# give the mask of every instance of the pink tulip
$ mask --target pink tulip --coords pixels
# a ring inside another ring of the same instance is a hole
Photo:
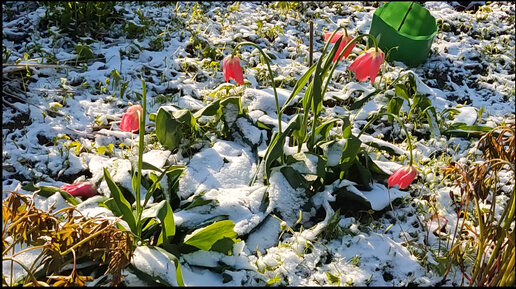
[[[120,124],[120,128],[122,131],[131,132],[137,131],[139,128],[139,123],[138,112],[141,116],[143,113],[143,109],[141,105],[137,104],[138,105],[133,105],[127,109],[127,111],[123,114],[122,119]]]
[[[334,62],[336,61],[338,56],[345,47],[353,38],[350,36],[346,36],[341,32],[337,32],[332,38],[329,43],[335,43],[339,38],[343,37],[343,38],[335,55],[333,59],[333,63]],[[341,61],[342,57],[347,58],[348,56],[352,51],[355,46],[355,43],[352,43],[345,51],[342,56],[337,61]],[[324,37],[325,41],[328,41],[332,33],[325,33]]]
[[[365,81],[369,77],[373,84],[378,73],[380,66],[384,61],[385,55],[383,51],[379,47],[377,52],[374,46],[362,54],[358,56],[352,64],[348,68],[349,71],[355,72],[356,78],[360,81]]]
[[[60,189],[65,191],[72,195],[72,196],[85,197],[90,197],[96,194],[97,192],[96,188],[95,187],[92,183],[86,182],[78,182],[80,183],[72,184],[66,184],[61,186]]]
[[[243,74],[242,69],[240,65],[240,60],[237,56],[227,55],[223,60],[222,66],[225,79],[226,83],[227,82],[231,79],[235,80],[238,84],[243,85],[244,83]]]
[[[399,185],[399,189],[404,189],[410,185],[416,176],[417,174],[417,169],[412,166],[404,166],[394,172],[388,179],[388,187],[393,187],[391,186]]]

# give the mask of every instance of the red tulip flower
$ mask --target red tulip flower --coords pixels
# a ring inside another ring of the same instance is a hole
[[[337,60],[338,56],[345,47],[353,38],[350,36],[345,36],[342,32],[338,32],[331,38],[330,43],[336,43],[338,39],[342,37],[343,38],[335,55],[333,59],[333,62],[337,61]],[[339,62],[343,57],[347,59],[348,56],[352,51],[355,46],[355,43],[352,43],[345,51],[341,57],[338,60]],[[325,33],[324,38],[326,42],[330,37],[332,33]]]
[[[391,186],[399,185],[399,189],[404,189],[410,185],[416,176],[417,174],[417,169],[412,166],[403,166],[403,167],[395,171],[388,179],[388,187],[393,187]]]
[[[222,66],[225,79],[226,83],[227,82],[231,79],[235,80],[238,84],[243,85],[244,83],[243,74],[242,69],[240,65],[240,60],[237,56],[227,55],[223,60]]]
[[[369,77],[373,84],[378,73],[380,66],[384,61],[385,55],[383,51],[378,47],[378,51],[373,47],[362,54],[358,56],[352,64],[348,68],[349,71],[355,72],[356,78],[360,81],[365,81]]]
[[[141,105],[137,104],[138,105],[133,105],[127,109],[127,111],[123,114],[122,119],[120,124],[120,128],[122,131],[129,132],[133,132],[138,130],[139,128],[139,119],[138,114],[142,115],[143,113],[143,109]]]
[[[65,191],[69,193],[70,195],[80,197],[90,197],[96,194],[97,192],[96,188],[95,187],[92,183],[86,182],[79,182],[81,183],[73,184],[66,184],[61,186],[60,189]]]

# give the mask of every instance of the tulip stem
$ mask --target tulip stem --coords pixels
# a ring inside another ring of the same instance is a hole
[[[142,171],[142,163],[144,144],[145,126],[146,104],[146,89],[145,80],[141,76],[142,88],[142,115],[139,115],[139,144],[138,153],[137,174],[137,178],[135,191],[136,199],[136,212],[137,216],[136,221],[137,230],[136,235],[141,238],[142,226],[141,221],[142,209],[140,201],[141,201],[140,196],[141,179]]]
[[[242,42],[238,44],[237,44],[234,49],[232,55],[233,56],[234,56],[238,48],[243,45],[249,45],[253,46],[259,50],[263,57],[268,69],[269,75],[273,89],[274,94],[275,98],[275,102],[277,111],[278,121],[278,128],[280,136],[282,134],[281,117],[281,111],[279,106],[279,102],[276,90],[276,87],[270,64],[268,57],[259,46],[254,43],[250,42]]]
[[[309,59],[309,63],[308,67],[311,67],[313,63],[313,22],[311,19],[309,22]]]
[[[399,46],[395,46],[391,48],[385,53],[385,58],[386,62],[389,57],[393,49],[394,49],[398,50]],[[379,89],[382,81],[383,79],[384,74],[382,73],[380,77],[380,79],[377,85],[378,90]],[[385,65],[383,62],[382,65]]]
[[[371,124],[379,117],[385,115],[392,116],[402,127],[407,137],[406,137],[409,147],[410,155],[409,166],[413,166],[413,148],[411,140],[411,135],[406,128],[404,123],[401,121],[397,115],[388,112],[384,112],[382,113],[378,113],[364,126],[360,132],[357,137],[358,139],[362,135],[369,126]]]

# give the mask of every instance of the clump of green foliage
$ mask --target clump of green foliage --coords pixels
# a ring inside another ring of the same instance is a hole
[[[108,33],[114,24],[121,22],[122,18],[120,14],[115,8],[117,2],[79,2],[43,1],[42,3],[47,9],[44,16],[41,21],[40,25],[45,23],[49,26],[57,26],[63,32],[68,34],[71,38],[76,40],[81,37],[87,36],[98,39]]]

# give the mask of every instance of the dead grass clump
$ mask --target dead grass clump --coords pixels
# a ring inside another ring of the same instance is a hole
[[[510,224],[514,222],[515,206],[515,188],[514,181],[509,180],[503,183],[499,177],[501,171],[511,171],[515,174],[516,149],[515,142],[515,125],[513,123],[498,127],[485,134],[479,141],[477,148],[482,152],[483,162],[475,162],[469,166],[463,166],[457,163],[452,164],[444,171],[448,175],[454,177],[455,184],[461,189],[460,205],[457,211],[457,216],[462,219],[462,224],[457,223],[449,253],[449,260],[457,262],[461,269],[464,277],[474,286],[515,286],[515,235],[514,228]],[[508,195],[502,188],[507,185],[512,187],[508,196],[510,201],[503,204],[502,213],[497,213],[497,199],[502,195]],[[469,261],[472,269],[469,273],[465,271],[467,261]],[[471,202],[474,206],[470,213],[467,208]],[[468,251],[476,253],[468,260]],[[451,265],[450,261],[445,277],[448,273]],[[466,220],[470,220],[472,225],[466,224]]]
[[[11,276],[3,276],[3,284],[8,286],[19,285],[27,285],[40,286],[44,285],[61,286],[84,286],[86,281],[90,281],[94,278],[88,275],[80,276],[77,266],[78,261],[93,261],[95,267],[107,265],[104,274],[112,274],[111,285],[118,285],[122,280],[121,271],[129,264],[133,250],[133,238],[130,232],[118,228],[114,220],[101,217],[86,218],[72,206],[53,212],[53,206],[47,212],[36,208],[32,196],[24,195],[11,191],[9,196],[3,201],[2,215],[3,223],[3,261],[11,261]],[[41,248],[41,252],[29,268],[16,259],[21,253]],[[12,273],[13,263],[19,263],[27,273],[27,278],[14,285]],[[72,263],[72,269],[69,275],[59,275],[69,270],[64,267]],[[14,252],[15,245],[20,245],[21,251]]]

